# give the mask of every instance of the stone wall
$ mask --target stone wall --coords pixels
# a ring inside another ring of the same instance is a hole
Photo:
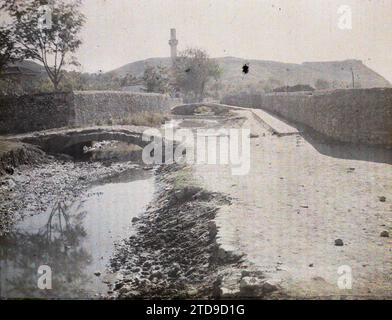
[[[0,98],[0,134],[16,133],[20,133],[67,126],[71,118],[74,117],[74,111],[71,107],[72,103],[72,98],[71,94],[61,93],[41,94],[28,96]]]
[[[308,126],[321,133],[338,141],[374,145],[392,146],[392,89],[386,88],[384,89],[372,89],[338,90],[327,92],[321,92],[313,94],[289,94],[285,93],[261,95],[238,95],[225,97],[222,102],[227,104],[244,107],[260,108],[275,113],[292,122]]]
[[[97,123],[105,124],[110,120],[120,120],[136,113],[145,111],[158,112],[168,112],[172,106],[182,103],[180,99],[173,99],[168,96],[158,94],[142,93],[115,92],[111,91],[78,91],[80,92],[39,94],[28,96],[0,98],[0,134],[4,134],[21,133],[70,126],[78,126],[93,125]]]
[[[136,93],[109,91],[81,91],[77,92],[74,92],[73,96],[75,109],[75,126],[91,125],[98,122],[103,123],[110,119],[115,120],[120,120],[138,112],[145,111],[166,113],[170,111],[170,108],[177,104],[181,104],[181,100],[171,98],[165,95],[150,93]]]

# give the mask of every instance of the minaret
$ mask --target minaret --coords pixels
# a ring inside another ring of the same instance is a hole
[[[177,50],[178,40],[176,38],[176,30],[175,28],[171,28],[170,31],[171,37],[169,41],[169,44],[171,48],[171,57],[174,61],[177,56]]]

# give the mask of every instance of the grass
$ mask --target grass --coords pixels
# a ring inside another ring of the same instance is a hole
[[[210,108],[206,106],[200,106],[196,108],[194,112],[196,114],[211,114],[212,112],[211,108]]]
[[[126,125],[147,126],[153,127],[157,127],[161,125],[168,119],[166,115],[162,113],[157,113],[145,111],[143,112],[137,113],[121,119],[119,120],[113,120],[114,124]]]
[[[167,115],[163,113],[158,113],[152,112],[145,111],[134,114],[118,119],[111,118],[104,120],[96,120],[94,124],[98,126],[107,125],[130,125],[141,126],[156,127],[160,127],[163,123],[169,119]]]
[[[182,189],[186,187],[193,186],[199,186],[199,185],[195,180],[193,176],[191,167],[183,167],[180,171],[175,171],[172,175],[172,177],[174,189]]]

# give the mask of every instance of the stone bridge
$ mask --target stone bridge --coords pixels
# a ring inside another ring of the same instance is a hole
[[[156,135],[151,136],[150,140],[144,141],[142,139],[144,131],[151,128],[136,126],[109,126],[105,127],[93,127],[85,128],[42,131],[29,134],[16,135],[8,138],[11,140],[15,140],[20,141],[38,146],[46,152],[54,154],[59,153],[68,153],[67,151],[74,149],[82,149],[83,146],[90,145],[93,141],[97,142],[102,141],[110,141],[115,140],[137,145],[143,148],[150,143],[152,138],[157,139],[164,139],[160,136]]]

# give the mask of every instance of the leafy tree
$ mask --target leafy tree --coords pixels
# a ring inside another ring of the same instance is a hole
[[[80,12],[81,0],[68,1],[66,0],[58,0],[50,3],[50,9],[51,23],[43,25],[43,15],[42,6],[48,4],[48,1],[40,0],[29,0],[17,1],[7,1],[3,6],[7,11],[13,20],[13,24],[15,32],[15,40],[19,48],[23,49],[25,57],[41,62],[44,66],[47,73],[56,91],[59,89],[59,85],[64,75],[63,68],[66,65],[78,65],[76,60],[71,54],[75,52],[82,43],[78,35],[85,21],[85,16]]]
[[[0,75],[4,70],[5,66],[12,62],[21,58],[22,56],[22,50],[16,46],[16,43],[14,38],[14,34],[11,26],[0,26]]]
[[[169,74],[167,68],[160,66],[155,67],[155,66],[148,65],[145,69],[143,77],[143,81],[146,88],[146,92],[165,93],[170,92],[170,85]]]
[[[216,80],[220,79],[221,71],[218,64],[214,60],[209,58],[208,54],[203,50],[195,48],[184,50],[176,59],[173,66],[174,82],[175,87],[185,94],[184,95],[192,98],[197,101],[202,101],[206,93],[206,87],[209,81],[213,79]]]

